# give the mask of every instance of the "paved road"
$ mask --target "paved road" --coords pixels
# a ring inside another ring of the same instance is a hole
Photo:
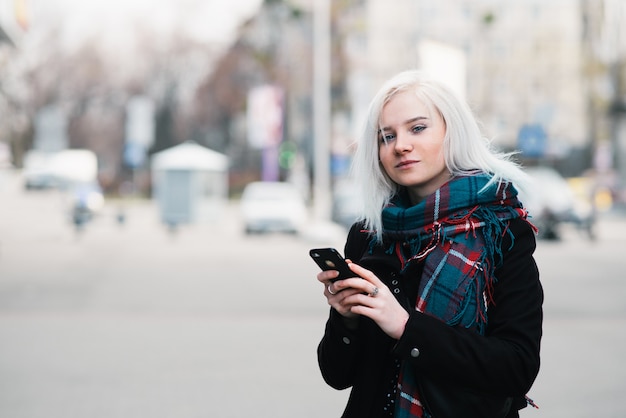
[[[224,216],[219,223],[183,228],[173,235],[159,224],[155,207],[140,201],[127,207],[128,221],[123,227],[114,222],[115,206],[111,206],[79,236],[63,216],[64,200],[56,193],[23,193],[18,181],[0,177],[0,418],[118,418],[339,417],[347,394],[326,388],[315,364],[315,350],[328,311],[315,280],[316,268],[308,258],[307,249],[317,245],[343,246],[343,231],[337,229],[311,230],[303,237],[281,236],[243,236],[235,212]],[[537,254],[546,293],[546,315],[542,371],[531,394],[542,409],[523,412],[522,417],[626,417],[626,366],[622,360],[626,347],[625,219],[610,217],[601,222],[598,242],[590,244],[574,231],[567,231],[562,242],[540,242]]]

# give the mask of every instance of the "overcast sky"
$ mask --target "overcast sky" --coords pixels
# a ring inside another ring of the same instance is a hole
[[[97,36],[107,37],[107,43],[123,44],[137,26],[145,26],[153,29],[159,34],[167,36],[176,30],[182,30],[195,39],[212,42],[226,42],[231,39],[238,25],[253,14],[263,0],[30,0],[31,30],[36,31],[38,27],[46,27],[59,25],[62,29],[62,43],[71,48],[85,39]]]

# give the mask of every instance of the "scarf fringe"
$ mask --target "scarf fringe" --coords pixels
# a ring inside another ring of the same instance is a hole
[[[467,328],[476,327],[478,332],[483,333],[487,323],[487,307],[494,303],[493,293],[497,278],[494,274],[503,261],[502,244],[507,234],[511,240],[511,248],[514,244],[514,237],[508,227],[508,223],[511,219],[520,218],[529,223],[536,233],[536,229],[528,220],[526,211],[517,200],[515,189],[508,183],[493,186],[497,192],[497,199],[492,200],[472,198],[471,200],[481,202],[470,207],[458,207],[459,202],[447,202],[441,196],[447,196],[454,201],[454,194],[445,190],[446,186],[436,192],[437,212],[432,214],[431,222],[423,225],[414,217],[421,211],[411,212],[413,208],[403,209],[402,201],[394,200],[390,205],[396,216],[392,230],[386,229],[384,233],[384,239],[387,243],[385,252],[390,255],[395,255],[401,264],[401,272],[405,272],[413,262],[422,262],[434,251],[440,251],[438,267],[432,269],[434,273],[423,287],[415,308],[422,312],[427,311],[426,307],[429,296],[445,265],[448,253],[454,248],[458,247],[462,249],[458,257],[467,261],[463,254],[471,248],[473,264],[467,269],[463,282],[467,282],[465,293],[457,295],[462,302],[454,316],[444,321],[450,325],[461,325]],[[464,177],[455,181],[470,182],[469,190],[477,190],[476,184],[487,181],[486,175]],[[475,310],[475,316],[470,319],[466,315],[470,308]],[[401,227],[406,223],[412,226],[406,229]],[[373,239],[370,249],[377,243]]]

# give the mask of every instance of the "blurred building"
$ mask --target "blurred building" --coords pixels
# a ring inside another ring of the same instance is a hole
[[[582,46],[585,56],[584,75],[587,81],[587,90],[586,95],[589,125],[589,134],[595,141],[594,170],[606,186],[621,189],[621,196],[616,196],[622,204],[626,204],[626,26],[626,3],[620,0],[582,0],[584,29]]]
[[[392,7],[386,0],[357,0],[349,2],[332,1],[331,30],[333,49],[330,59],[333,80],[332,95],[332,158],[350,153],[350,145],[359,134],[369,100],[384,80],[399,71],[410,68],[425,68],[444,78],[468,100],[494,144],[506,150],[522,150],[527,162],[553,165],[567,176],[579,175],[593,166],[597,149],[607,150],[601,143],[608,141],[616,164],[626,173],[626,146],[622,145],[626,124],[620,122],[624,106],[624,27],[626,3],[620,0],[520,0],[505,2],[494,0],[396,0]],[[295,2],[266,2],[256,17],[243,27],[239,39],[213,75],[212,81],[216,86],[232,75],[245,73],[247,89],[261,82],[276,81],[287,91],[285,139],[294,141],[307,158],[312,152],[310,56],[312,1]],[[235,169],[251,155],[244,142],[229,148],[243,154],[233,159]],[[257,63],[234,72],[233,55],[255,55],[257,60],[236,60],[240,63]],[[290,5],[297,4],[301,11],[295,20]],[[245,134],[232,136],[233,141],[245,141]],[[227,62],[232,66],[230,71],[219,71]]]
[[[283,181],[292,170],[294,161],[299,157],[312,155],[312,143],[311,95],[312,81],[312,17],[310,11],[295,4],[284,2],[265,2],[256,15],[242,25],[237,39],[232,46],[220,59],[197,91],[195,97],[194,140],[226,154],[231,158],[231,186],[233,190],[241,190],[246,183],[260,179],[262,172],[268,168],[263,166],[266,155],[264,148],[251,139],[256,136],[250,132],[263,127],[250,125],[252,118],[246,113],[253,107],[248,101],[251,92],[263,87],[283,91],[281,103],[283,115],[281,141],[288,146],[281,146],[274,163],[280,171],[280,177]]]
[[[173,227],[180,224],[200,222],[218,222],[222,216],[228,194],[228,182],[227,178],[228,164],[228,157],[192,142],[188,141],[170,148],[153,154],[152,174],[153,180],[153,196],[159,207],[161,219],[164,223]]]
[[[383,80],[398,71],[409,68],[426,68],[446,77],[451,85],[456,86],[469,102],[496,145],[506,149],[521,149],[536,162],[554,165],[567,176],[579,175],[589,169],[618,173],[617,187],[626,188],[626,2],[619,0],[522,0],[503,2],[495,0],[396,0],[393,7],[383,0],[361,0],[359,9],[349,17],[353,30],[347,42],[349,68],[348,81],[356,136],[368,102]],[[532,140],[536,144],[538,138],[542,141],[532,149],[525,149]]]
[[[626,3],[622,0],[444,0],[349,0],[330,0],[331,51],[328,63],[331,69],[331,170],[337,178],[346,172],[354,139],[359,135],[367,105],[382,81],[400,70],[417,67],[428,68],[446,79],[467,99],[497,146],[507,149],[522,149],[538,136],[543,142],[532,150],[534,159],[552,163],[567,175],[579,175],[597,161],[621,173],[622,183],[626,185],[626,63],[626,36],[623,28],[626,21]],[[73,105],[68,127],[69,145],[96,151],[109,178],[120,177],[124,142],[124,99],[135,94],[148,94],[155,102],[155,144],[149,152],[156,152],[190,139],[230,157],[230,185],[235,191],[261,174],[262,152],[250,144],[246,116],[248,91],[267,84],[284,90],[283,142],[278,157],[282,177],[311,178],[313,146],[313,28],[314,0],[265,0],[255,15],[241,25],[236,39],[226,51],[198,44],[149,42],[136,50],[146,55],[128,62],[142,66],[134,69],[101,59],[95,48],[84,50],[85,55],[59,57],[65,64],[55,66],[43,61],[28,77],[28,87],[41,97],[17,96],[14,106],[30,119],[63,90],[65,102]],[[14,28],[27,28],[26,0],[0,0],[0,71],[8,60],[1,50],[16,40]],[[0,142],[6,142],[4,124],[18,122],[18,117],[0,119]],[[27,129],[15,129],[25,150],[33,147],[33,141],[26,141]],[[0,115],[9,109],[0,92]],[[595,158],[596,149],[605,150],[602,158]],[[17,115],[17,109],[5,114]]]
[[[361,33],[355,33],[350,44],[351,84],[358,90],[354,94],[356,107],[362,107],[364,97],[371,97],[382,81],[397,71],[409,68],[429,68],[436,74],[446,74],[449,84],[461,86],[462,92],[484,124],[488,135],[495,138],[495,143],[505,148],[518,148],[521,128],[527,125],[541,125],[549,140],[545,152],[558,154],[571,147],[583,147],[587,144],[585,84],[581,71],[583,55],[580,46],[582,31],[581,6],[577,0],[530,0],[505,2],[490,0],[443,0],[435,2],[422,0],[397,0],[392,8],[383,0],[363,1]]]

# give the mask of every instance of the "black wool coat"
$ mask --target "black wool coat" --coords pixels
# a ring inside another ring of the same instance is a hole
[[[390,392],[395,384],[398,360],[409,361],[420,381],[426,382],[424,387],[437,387],[445,399],[431,394],[425,389],[419,391],[421,400],[436,418],[455,418],[456,412],[446,411],[445,405],[462,408],[462,417],[467,418],[518,417],[518,410],[526,406],[525,396],[538,374],[540,362],[540,342],[542,334],[542,318],[543,292],[533,255],[536,245],[534,232],[524,220],[516,219],[509,224],[514,240],[507,233],[502,245],[503,260],[494,273],[497,281],[494,286],[492,302],[488,307],[488,323],[485,335],[480,335],[470,330],[449,326],[437,319],[418,312],[413,308],[423,265],[417,264],[401,274],[398,259],[379,248],[369,252],[369,235],[361,230],[362,225],[356,224],[350,229],[344,251],[347,258],[373,271],[393,292],[410,314],[404,333],[398,341],[390,338],[372,321],[364,317],[359,318],[358,327],[348,327],[339,313],[331,308],[324,335],[318,347],[318,362],[324,380],[332,387],[340,390],[351,388],[350,396],[342,418],[386,417],[384,408],[389,405]],[[499,402],[505,400],[508,413],[485,412],[482,407],[492,401]]]

